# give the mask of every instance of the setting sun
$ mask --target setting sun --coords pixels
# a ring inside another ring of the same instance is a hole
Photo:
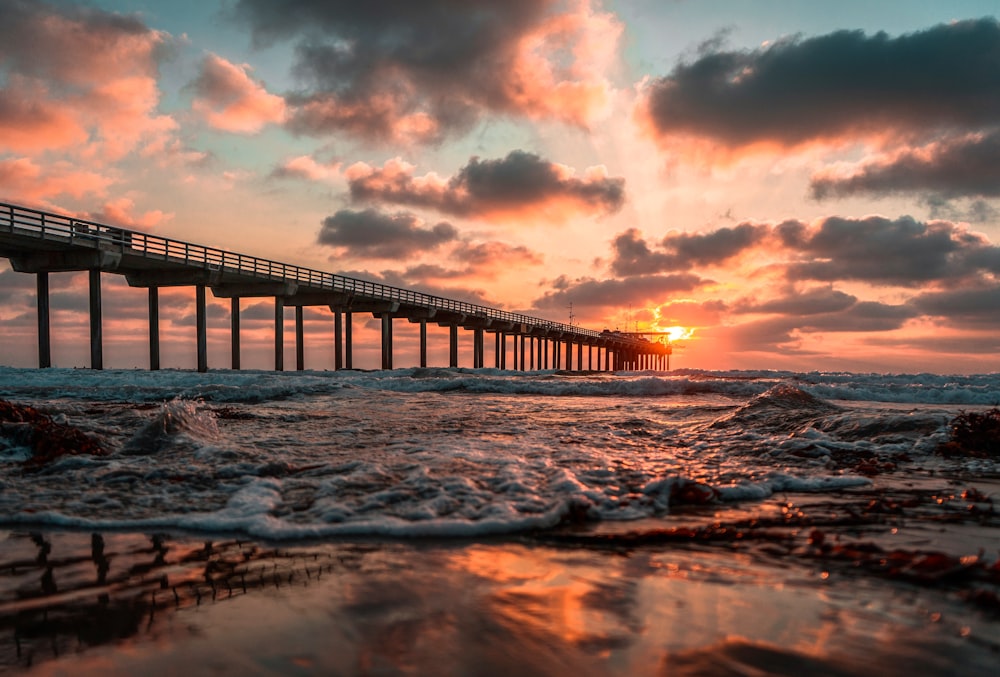
[[[664,332],[668,335],[666,337],[668,342],[673,343],[682,340],[686,340],[692,338],[694,334],[694,330],[695,329],[681,326],[672,326],[668,327],[660,328],[660,332]]]

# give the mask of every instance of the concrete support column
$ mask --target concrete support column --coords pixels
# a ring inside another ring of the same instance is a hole
[[[300,305],[295,307],[295,324],[296,346],[296,368],[299,372],[304,370],[304,307]]]
[[[494,367],[498,369],[500,368],[501,337],[502,335],[499,331],[495,335],[495,344]]]
[[[50,313],[48,272],[37,272],[36,277],[38,343],[38,360],[39,368],[46,368],[51,367]]]
[[[419,339],[420,361],[420,365],[423,369],[427,367],[427,322],[425,319],[421,319],[419,323]]]
[[[207,372],[207,323],[206,298],[206,290],[205,285],[200,284],[196,286],[196,323],[197,357],[197,369],[199,373],[203,373]]]
[[[549,340],[546,338],[541,340],[543,344],[540,357],[541,357],[541,363],[542,361],[544,366],[540,365],[542,369],[546,370],[548,369],[549,355]]]
[[[588,345],[588,370],[593,371],[593,345]],[[598,359],[599,361],[599,354]]]
[[[611,361],[612,351],[610,347],[606,346],[605,349],[605,371],[611,371],[612,369]]]
[[[343,369],[343,322],[342,313],[338,308],[334,311],[334,371]]]
[[[516,333],[512,335],[512,369],[517,371],[518,365],[518,336]]]
[[[231,300],[231,370],[241,370],[241,353],[240,308],[240,297],[234,296]]]
[[[274,330],[275,334],[274,345],[275,371],[283,371],[284,359],[283,333],[284,313],[284,303],[283,298],[275,296]]]
[[[159,316],[158,287],[150,286],[148,290],[149,357],[150,370],[160,370],[160,347]]]
[[[102,323],[101,276],[101,271],[97,269],[89,269],[89,299],[90,321],[90,337],[91,369],[103,370],[103,346]]]
[[[566,355],[565,366],[567,371],[572,371],[573,367],[573,343],[567,339],[566,344]]]
[[[451,325],[449,328],[449,367],[456,368],[458,367],[458,325]]]
[[[474,369],[480,369],[484,367],[484,330],[480,328],[473,329],[474,346],[473,347],[474,357]]]
[[[583,370],[583,343],[581,342],[577,344],[577,369],[581,371]]]
[[[507,335],[502,332],[498,332],[497,336],[499,349],[499,363],[498,367],[505,370],[507,361],[507,345],[506,341]]]
[[[382,341],[381,339],[382,361],[382,370],[393,370],[392,357],[392,317],[390,313],[383,313],[381,317]]]
[[[520,337],[520,370],[525,372],[526,368],[525,350],[526,348],[526,337],[522,334]]]
[[[352,339],[353,315],[351,312],[346,312],[344,316],[344,349],[345,367],[348,371],[353,369],[353,337]]]

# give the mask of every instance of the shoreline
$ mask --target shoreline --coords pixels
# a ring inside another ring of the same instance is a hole
[[[990,674],[1000,660],[1000,618],[985,596],[977,603],[973,592],[996,590],[995,561],[971,562],[969,548],[995,538],[995,524],[938,517],[959,512],[961,498],[930,516],[923,506],[911,506],[897,529],[892,515],[874,510],[864,520],[819,527],[803,518],[839,510],[843,518],[879,494],[885,506],[899,499],[888,486],[868,490],[808,496],[794,504],[779,496],[742,508],[696,507],[642,522],[566,526],[545,532],[479,539],[371,539],[278,543],[202,534],[0,529],[0,672],[42,674],[425,674],[429,671],[445,674],[565,674],[698,674],[735,665],[776,674],[904,674],[904,667],[925,674]],[[912,553],[908,575],[890,575],[876,567],[882,554]],[[921,541],[956,559],[920,569]],[[944,523],[954,539],[931,538]],[[976,482],[996,496],[1000,481]],[[967,584],[973,574],[986,576],[980,586]],[[939,567],[957,562],[965,569],[949,572]]]

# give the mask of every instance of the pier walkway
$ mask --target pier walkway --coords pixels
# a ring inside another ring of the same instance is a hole
[[[495,367],[505,369],[596,369],[601,370],[662,369],[671,346],[613,332],[597,331],[489,307],[135,231],[6,203],[0,203],[0,256],[9,259],[13,270],[37,276],[38,345],[39,367],[51,366],[48,273],[88,270],[91,368],[103,369],[101,273],[123,275],[130,286],[149,289],[149,368],[159,370],[159,287],[192,286],[196,289],[197,370],[207,371],[206,290],[210,288],[215,298],[231,298],[231,369],[240,369],[240,298],[272,297],[275,311],[275,370],[284,369],[284,307],[296,307],[296,368],[304,369],[303,306],[328,306],[333,313],[335,369],[353,369],[352,313],[371,313],[381,320],[382,369],[393,369],[392,320],[399,318],[420,324],[420,366],[427,366],[427,321],[450,329],[449,366],[458,367],[458,329],[473,331],[474,368],[483,368],[485,333],[495,334]]]

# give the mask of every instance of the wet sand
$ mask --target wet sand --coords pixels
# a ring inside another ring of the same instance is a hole
[[[345,542],[281,545],[182,534],[90,533],[19,528],[0,531],[0,674],[89,675],[425,675],[701,675],[996,674],[1000,664],[1000,623],[997,515],[987,497],[998,495],[996,480],[977,482],[977,495],[955,482],[949,493],[910,482],[908,486],[763,502],[748,512],[717,506],[692,507],[660,520],[568,526],[557,531],[475,542]]]

